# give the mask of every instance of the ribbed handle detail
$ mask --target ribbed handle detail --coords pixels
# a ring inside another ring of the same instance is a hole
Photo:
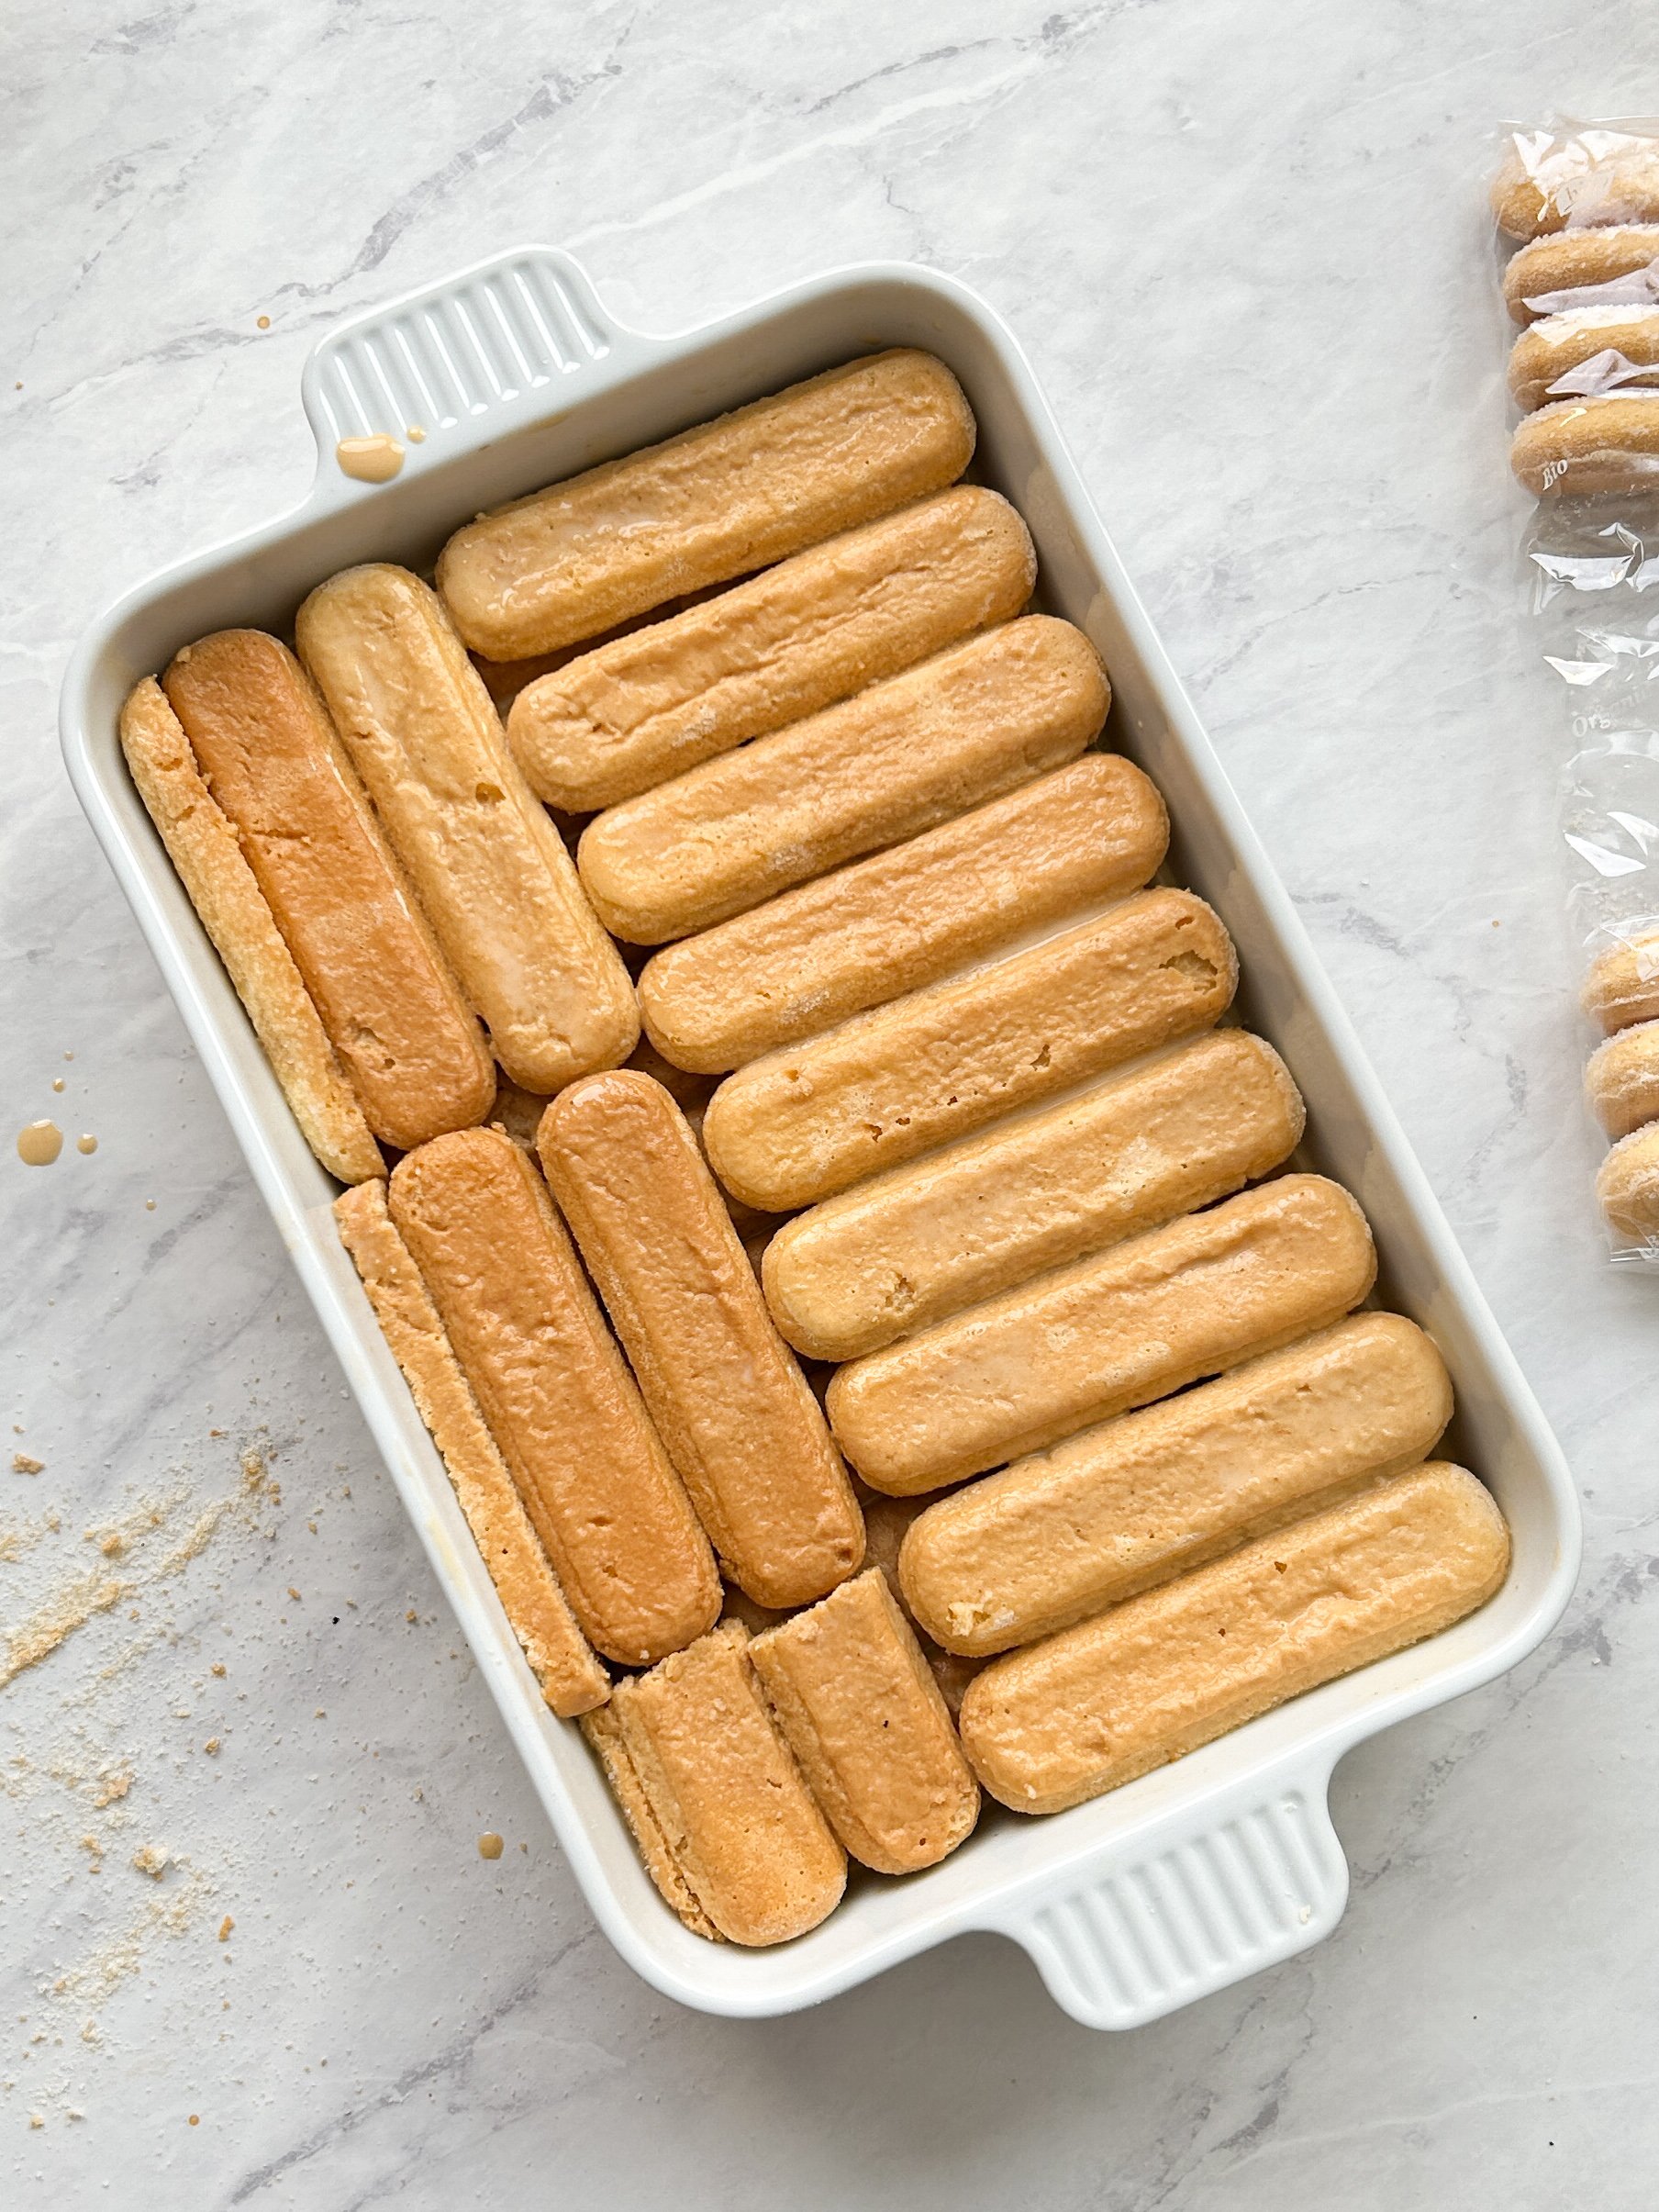
[[[1193,1823],[1173,1838],[1166,1827],[1127,1856],[1108,1849],[1109,1870],[1057,1894],[1046,1885],[1026,1908],[998,1924],[1031,1954],[1057,2003],[1084,2024],[1114,2029],[1140,2025],[1308,1948],[1333,1927],[1346,1902],[1349,1871],[1327,1810],[1323,1791],[1291,1784],[1204,1825]]]
[[[528,250],[495,262],[344,327],[316,348],[304,373],[304,405],[325,452],[342,438],[386,433],[401,439],[417,425],[431,439],[501,409],[520,412],[527,397],[542,392],[608,356],[614,336],[579,268],[549,250]]]

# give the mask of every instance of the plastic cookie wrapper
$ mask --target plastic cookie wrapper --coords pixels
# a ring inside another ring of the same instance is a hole
[[[1608,1151],[1596,1187],[1612,1260],[1659,1271],[1659,118],[1596,123],[1562,120],[1505,134],[1492,184],[1512,416],[1511,468],[1533,501],[1520,542],[1528,643],[1556,701],[1566,915],[1584,1012],[1587,1110]]]

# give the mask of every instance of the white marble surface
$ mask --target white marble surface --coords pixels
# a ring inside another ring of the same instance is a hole
[[[6,15],[0,684],[5,692],[3,1211],[10,1420],[44,1472],[0,1475],[0,1619],[15,1638],[46,1600],[121,1593],[0,1693],[0,2195],[8,2205],[363,2206],[1151,2207],[1649,2207],[1659,2150],[1652,1791],[1659,1687],[1659,1288],[1610,1274],[1591,1223],[1553,820],[1552,709],[1520,646],[1480,182],[1501,118],[1651,107],[1659,28],[1640,0],[1370,0],[786,5],[293,0],[282,7],[17,3]],[[1341,1930],[1303,1961],[1128,2039],[1095,2037],[1064,2020],[1011,1947],[964,1940],[802,2018],[739,2026],[682,2013],[639,1984],[596,1933],[538,1812],[58,762],[54,693],[75,631],[134,575],[293,502],[312,465],[295,392],[306,349],[339,315],[526,237],[573,246],[622,317],[670,329],[842,259],[926,259],[978,285],[1020,330],[1127,559],[1308,922],[1587,1494],[1587,1563],[1565,1632],[1507,1681],[1368,1746],[1340,1771],[1334,1802],[1356,1881]],[[9,1131],[48,1112],[100,1149],[26,1172]],[[246,1447],[273,1447],[281,1496],[242,1490]],[[125,1553],[86,1540],[129,1516]]]

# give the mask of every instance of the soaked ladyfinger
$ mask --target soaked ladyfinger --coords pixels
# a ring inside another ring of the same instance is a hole
[[[334,1208],[343,1243],[356,1266],[375,1315],[445,1466],[511,1627],[551,1708],[563,1718],[587,1713],[608,1696],[609,1678],[584,1638],[531,1525],[506,1464],[493,1440],[416,1264],[388,1214],[384,1185],[373,1181],[340,1194]]]
[[[586,901],[563,842],[512,758],[488,694],[435,595],[417,576],[392,565],[372,564],[338,575],[309,595],[295,620],[298,648],[456,975],[509,1076],[526,1089],[549,1096],[576,1075],[625,1060],[638,1035],[637,1007],[626,970]]]
[[[1237,981],[1236,955],[1227,932],[1209,906],[1188,892],[1160,888],[1141,893],[1019,954],[896,1000],[814,1040],[769,1055],[725,1079],[707,1108],[703,1134],[712,1166],[732,1193],[764,1212],[803,1207],[1097,1075],[1132,1056],[1212,1024],[1230,1004]]]
[[[762,1271],[767,1299],[784,1335],[808,1357],[841,1361],[862,1356],[1047,1270],[1221,1197],[1280,1164],[1300,1142],[1305,1112],[1294,1081],[1270,1045],[1239,1030],[1206,1034],[1057,1104],[1014,1117],[834,1196],[782,1225],[764,1251]]]
[[[872,1487],[901,1495],[941,1488],[1333,1324],[1365,1297],[1375,1278],[1375,1255],[1363,1213],[1346,1191],[1320,1176],[1289,1175],[1062,1268],[837,1370],[826,1397],[832,1428],[847,1458]]]
[[[974,450],[974,421],[959,385],[941,362],[923,352],[903,348],[863,358],[529,496],[462,528],[443,548],[437,583],[468,646],[497,662],[536,654],[601,632],[670,598],[754,571],[955,482]]]
[[[688,1124],[661,1083],[625,1069],[589,1078],[567,1088],[545,1111],[537,1141],[548,1180],[619,1335],[651,1415],[729,1578],[760,1604],[785,1608],[821,1598],[859,1567],[865,1532],[857,1503],[814,1395],[771,1320],[752,1268]]]
[[[1344,1491],[1422,1459],[1436,1445],[1453,1412],[1445,1365],[1430,1338],[1403,1316],[1365,1313],[1177,1396],[1086,1430],[937,1502],[913,1520],[899,1554],[899,1581],[913,1617],[943,1647],[970,1657],[989,1655],[1053,1632],[1327,1503]]]
[[[1032,614],[997,628],[820,712],[695,768],[598,816],[583,833],[577,854],[583,881],[606,926],[628,942],[652,945],[709,927],[807,879],[928,830],[1073,759],[1100,732],[1109,705],[1109,687],[1095,651],[1079,630],[1054,618]]]
[[[132,777],[194,908],[228,972],[307,1145],[322,1166],[342,1182],[356,1183],[384,1176],[385,1166],[363,1112],[334,1053],[314,1001],[233,829],[203,779],[185,732],[158,683],[147,677],[135,687],[122,708],[118,734]]]
[[[589,1731],[614,1779],[626,1761],[621,1798],[657,1886],[692,1928],[751,1948],[785,1941],[818,1925],[840,1901],[847,1878],[845,1855],[768,1713],[748,1656],[748,1634],[740,1622],[729,1621],[646,1673],[618,1682],[598,1728]]]
[[[569,1603],[589,1640],[608,1658],[639,1666],[681,1648],[709,1627],[719,1613],[720,1585],[710,1548],[533,1164],[506,1134],[489,1128],[442,1136],[400,1161],[389,1187],[390,1215],[412,1255]]]
[[[1082,1803],[1192,1750],[1291,1698],[1443,1630],[1486,1602],[1504,1582],[1510,1554],[1509,1532],[1492,1496],[1464,1469],[1439,1461],[1412,1469],[1051,1638],[994,1661],[969,1685],[961,1714],[962,1740],[985,1788],[1013,1810],[1045,1815]]]
[[[218,805],[232,823],[374,1134],[401,1151],[484,1118],[495,1092],[495,1069],[473,1016],[387,844],[318,696],[293,654],[273,636],[248,630],[217,632],[180,651],[161,680]]]
[[[647,1031],[664,1056],[690,1070],[723,1072],[928,984],[1047,923],[1141,888],[1161,866],[1168,842],[1168,818],[1158,792],[1140,770],[1118,754],[1092,753],[940,827],[794,890],[656,954],[640,976],[638,989]]]
[[[825,1815],[850,1855],[879,1872],[897,1875],[936,1864],[965,1840],[976,1822],[980,1796],[941,1694],[879,1568],[871,1568],[815,1605],[752,1639],[749,1654],[771,1709]]]
[[[550,805],[589,813],[628,799],[745,742],[814,713],[1021,610],[1035,580],[1035,559],[1025,526],[1006,501],[988,490],[963,486],[826,542],[668,619],[615,639],[529,682],[515,698],[507,721],[508,740],[532,787]]]

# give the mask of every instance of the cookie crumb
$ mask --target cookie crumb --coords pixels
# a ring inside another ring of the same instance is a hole
[[[32,1456],[22,1452],[16,1452],[13,1457],[13,1471],[22,1474],[36,1475],[44,1470],[45,1462]]]
[[[215,1661],[210,1668],[210,1671],[214,1676],[222,1678],[226,1676],[227,1670],[225,1663],[221,1661]]]
[[[267,315],[261,315],[256,319],[256,326],[261,331],[267,330],[271,328],[271,318]]]
[[[205,1752],[210,1756],[217,1756],[221,1747],[221,1739],[217,1736],[206,1740],[204,1746]]]
[[[234,1919],[228,1914],[222,1920],[217,1934],[217,1940],[221,1943],[228,1941],[235,1927]]]
[[[504,1849],[504,1839],[499,1834],[489,1832],[478,1837],[477,1848],[480,1857],[487,1860],[499,1860]]]
[[[199,2126],[199,2115],[194,2113],[188,2116],[188,2124],[192,2127]]]
[[[131,1863],[135,1869],[155,1880],[161,1880],[169,1862],[169,1853],[154,1846],[144,1846],[135,1854]]]

